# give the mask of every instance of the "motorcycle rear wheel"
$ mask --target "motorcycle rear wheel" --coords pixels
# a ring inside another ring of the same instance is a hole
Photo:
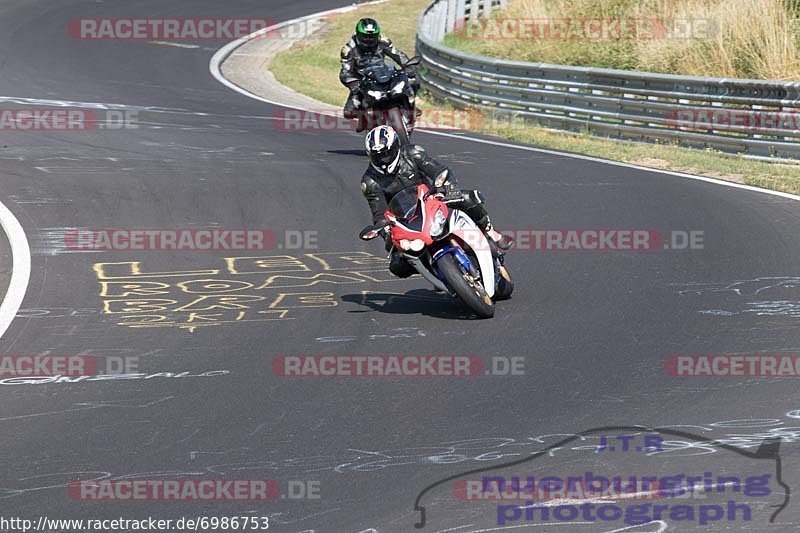
[[[496,292],[494,296],[495,301],[510,299],[514,289],[514,284],[505,266],[500,266],[499,270],[500,276],[498,283]]]

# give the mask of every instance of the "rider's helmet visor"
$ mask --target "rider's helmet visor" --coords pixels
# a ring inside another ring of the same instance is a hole
[[[375,166],[382,168],[390,166],[398,157],[400,147],[398,143],[396,143],[392,146],[371,152],[371,159]]]

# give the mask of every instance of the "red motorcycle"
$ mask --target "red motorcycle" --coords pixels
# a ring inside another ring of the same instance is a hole
[[[504,264],[504,256],[466,213],[447,205],[463,201],[462,193],[458,191],[446,195],[432,191],[428,186],[421,184],[404,190],[392,197],[385,215],[385,222],[377,226],[366,226],[359,235],[362,240],[370,240],[389,230],[393,248],[402,251],[406,260],[437,289],[458,298],[481,318],[494,317],[495,301],[510,298],[514,285]],[[446,172],[436,178],[435,186],[440,187],[446,179]]]

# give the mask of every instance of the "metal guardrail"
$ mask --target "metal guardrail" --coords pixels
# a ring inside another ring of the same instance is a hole
[[[474,55],[445,46],[442,42],[446,33],[456,27],[457,21],[474,17],[478,9],[468,9],[466,0],[435,0],[420,17],[416,42],[417,52],[422,58],[421,78],[425,88],[436,97],[462,108],[471,107],[487,110],[505,116],[518,116],[549,128],[570,131],[584,131],[592,134],[620,139],[660,142],[675,142],[695,148],[710,148],[731,153],[743,153],[750,156],[800,159],[800,82],[791,82],[693,77],[620,70],[509,61]],[[484,0],[480,13],[489,14],[486,5],[499,6],[501,1]]]

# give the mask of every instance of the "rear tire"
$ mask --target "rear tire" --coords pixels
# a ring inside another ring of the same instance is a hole
[[[504,266],[499,266],[500,273],[500,277],[495,295],[495,301],[506,300],[510,298],[514,288],[514,284],[507,270]]]
[[[461,267],[454,257],[450,254],[446,254],[438,260],[437,265],[448,285],[458,296],[464,304],[465,304],[481,318],[493,318],[495,309],[494,303],[480,284],[473,280],[474,285],[469,282],[466,277],[468,274],[464,273]]]

